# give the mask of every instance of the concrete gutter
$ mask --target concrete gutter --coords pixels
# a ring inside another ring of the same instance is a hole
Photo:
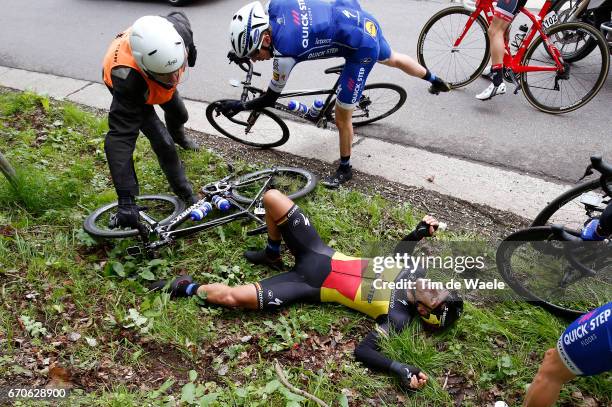
[[[352,163],[355,169],[370,174],[381,176],[391,181],[435,191],[471,202],[486,205],[531,219],[549,202],[570,187],[515,172],[429,152],[424,150],[399,145],[375,139],[359,137],[357,129],[352,156]],[[0,86],[21,90],[29,90],[61,100],[67,100],[100,109],[107,110],[111,102],[111,96],[103,84],[10,68],[0,66]],[[304,157],[313,158],[330,163],[338,159],[338,139],[336,131],[319,129],[312,125],[287,121],[291,136],[288,142],[277,150]],[[190,117],[187,127],[196,131],[218,135],[205,118],[206,103],[186,99],[186,104]]]

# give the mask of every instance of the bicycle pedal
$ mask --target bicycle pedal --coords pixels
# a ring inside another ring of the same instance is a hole
[[[126,249],[128,255],[136,257],[142,254],[142,248],[139,246],[131,246]]]

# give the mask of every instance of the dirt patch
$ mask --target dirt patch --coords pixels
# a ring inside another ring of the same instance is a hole
[[[484,205],[472,203],[418,187],[412,187],[390,181],[382,177],[355,171],[353,180],[349,183],[348,187],[369,195],[378,194],[394,202],[401,203],[407,202],[420,211],[433,214],[448,224],[451,231],[475,233],[490,240],[501,239],[516,230],[529,225],[530,221],[512,213],[499,210]],[[325,175],[335,170],[337,164],[329,164],[318,160],[301,157],[275,150],[263,150],[248,147],[227,139],[193,131],[188,131],[202,146],[222,155],[227,161],[240,160],[267,166],[280,165],[303,167],[318,175]]]

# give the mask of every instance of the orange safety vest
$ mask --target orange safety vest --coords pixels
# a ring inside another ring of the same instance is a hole
[[[176,90],[176,85],[169,89],[149,78],[147,74],[137,65],[136,61],[132,55],[131,49],[129,41],[130,28],[117,36],[113,41],[107,51],[103,63],[103,77],[105,84],[112,88],[112,82],[111,75],[112,69],[118,66],[125,66],[134,69],[140,73],[148,86],[148,96],[145,104],[151,105],[162,104],[170,101]],[[181,68],[181,74],[183,73],[185,68]]]

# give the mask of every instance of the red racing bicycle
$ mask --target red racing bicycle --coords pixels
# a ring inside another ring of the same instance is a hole
[[[584,106],[596,95],[607,78],[609,66],[609,51],[606,41],[598,30],[584,23],[572,22],[559,24],[556,12],[551,10],[554,1],[547,0],[537,16],[524,7],[519,10],[532,22],[531,29],[522,24],[514,38],[514,42],[510,43],[510,26],[506,34],[506,52],[504,58],[504,78],[515,85],[515,95],[521,89],[530,104],[542,111],[555,114],[570,112]],[[493,18],[493,0],[479,0],[471,7],[467,4],[445,8],[430,18],[421,32],[418,42],[418,61],[434,72],[438,72],[455,88],[464,86],[475,80],[483,71],[489,62],[490,48],[487,30]],[[580,59],[563,58],[571,48],[581,48],[586,41],[597,44],[588,55]],[[513,55],[511,47],[516,50]]]

